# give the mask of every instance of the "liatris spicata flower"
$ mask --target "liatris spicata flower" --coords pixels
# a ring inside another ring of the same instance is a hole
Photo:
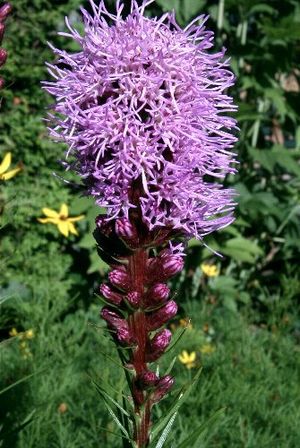
[[[0,7],[0,43],[1,45],[5,29],[5,21],[7,17],[10,13],[12,9],[11,5],[7,3],[6,3]],[[6,61],[7,57],[7,53],[5,49],[0,48],[0,67],[4,65]],[[4,84],[4,80],[0,77],[0,89],[2,88]]]
[[[228,60],[224,60],[224,50],[214,54],[209,52],[213,45],[213,33],[205,29],[206,16],[200,16],[183,30],[177,24],[173,13],[168,13],[159,18],[150,19],[144,15],[145,7],[153,1],[143,1],[142,7],[132,0],[130,13],[125,19],[122,15],[124,2],[116,1],[116,14],[109,13],[103,1],[98,4],[90,0],[93,15],[82,9],[85,31],[83,37],[65,20],[70,33],[59,33],[75,40],[81,50],[73,55],[53,47],[58,61],[48,67],[55,80],[44,84],[44,88],[55,97],[54,114],[50,114],[51,134],[56,140],[65,142],[68,146],[65,164],[80,175],[85,193],[94,197],[98,205],[106,208],[107,214],[97,217],[95,235],[99,254],[113,269],[109,275],[109,284],[101,285],[100,292],[107,304],[100,312],[118,348],[124,366],[133,372],[130,387],[134,405],[133,438],[138,447],[148,446],[151,423],[151,407],[167,394],[175,381],[170,375],[159,375],[151,370],[151,363],[158,360],[170,344],[171,332],[163,327],[175,316],[178,309],[165,282],[183,269],[184,242],[191,237],[201,239],[210,232],[220,229],[232,222],[234,191],[223,187],[221,182],[227,174],[234,173],[235,156],[231,151],[236,139],[232,132],[236,127],[236,121],[226,114],[236,109],[226,91],[234,82],[234,76],[228,68]]]

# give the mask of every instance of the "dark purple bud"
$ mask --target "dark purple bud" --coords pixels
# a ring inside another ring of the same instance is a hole
[[[169,391],[173,385],[175,381],[173,377],[169,375],[166,375],[160,379],[158,383],[155,391],[153,394],[152,398],[152,402],[155,403],[159,402]]]
[[[156,334],[153,338],[151,342],[151,350],[154,351],[158,351],[163,352],[168,346],[171,340],[172,334],[170,330],[166,329],[164,329]]]
[[[9,4],[7,3],[0,7],[0,22],[3,22],[11,12],[12,10],[12,6]]]
[[[138,307],[140,303],[141,299],[141,294],[139,292],[135,291],[128,293],[126,297],[127,301],[134,307]]]
[[[5,64],[7,57],[7,53],[4,49],[0,48],[0,67]]]
[[[123,345],[132,345],[134,342],[132,335],[129,329],[124,327],[117,330],[116,335],[117,340]]]
[[[157,303],[163,302],[163,301],[167,300],[168,297],[170,292],[170,288],[165,284],[163,283],[158,283],[151,287],[147,293],[147,300],[146,298],[147,303],[155,305]]]
[[[183,268],[184,264],[183,258],[181,256],[177,255],[167,255],[162,257],[162,262],[163,270],[164,274],[167,278],[175,275],[180,272]]]
[[[169,320],[173,318],[176,314],[178,308],[176,302],[172,300],[168,302],[158,310],[149,314],[146,318],[147,320],[147,325],[150,331],[154,330],[159,328]]]
[[[140,389],[145,389],[149,387],[152,387],[158,383],[159,379],[159,378],[154,372],[150,371],[146,371],[140,375],[139,376],[136,381]]]
[[[129,288],[129,278],[127,272],[123,269],[119,268],[121,269],[116,269],[110,272],[109,275],[109,279],[112,284],[113,285],[117,287],[125,290]]]
[[[4,82],[3,78],[0,78],[0,91],[4,86]]]
[[[156,334],[152,340],[149,352],[149,354],[146,354],[146,361],[148,362],[152,362],[158,359],[164,352],[169,345],[171,340],[172,334],[168,329],[164,329]]]
[[[130,221],[126,218],[121,218],[116,220],[115,227],[116,234],[121,238],[125,239],[125,241],[136,240],[138,236],[136,229]]]
[[[109,308],[108,307],[104,307],[101,311],[100,315],[107,323],[111,328],[117,330],[117,331],[124,330],[128,330],[128,322],[117,313]]]
[[[112,290],[108,285],[104,284],[103,283],[100,287],[100,292],[103,296],[105,298],[112,303],[118,305],[120,304],[123,298],[124,297],[120,294]]]

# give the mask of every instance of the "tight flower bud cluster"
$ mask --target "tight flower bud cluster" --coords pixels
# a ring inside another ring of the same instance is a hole
[[[106,321],[108,329],[117,344],[127,348],[126,352],[130,354],[127,363],[136,373],[133,383],[136,403],[142,405],[146,401],[153,404],[161,399],[167,392],[173,383],[171,377],[160,377],[150,370],[148,364],[158,360],[169,346],[171,339],[171,332],[167,329],[162,327],[177,314],[177,304],[170,297],[170,289],[164,282],[179,272],[183,267],[182,257],[177,253],[173,253],[171,249],[163,249],[155,256],[149,256],[149,251],[141,247],[137,248],[137,234],[134,224],[127,221],[120,224],[120,220],[107,222],[99,216],[96,220],[97,228],[94,234],[98,244],[98,249],[104,254],[109,246],[111,254],[112,248],[115,256],[111,263],[112,269],[108,276],[109,282],[101,285],[99,291],[106,303],[101,312],[101,317]],[[139,240],[144,241],[146,246],[149,244],[149,235],[155,236],[149,232],[144,235],[140,233]],[[124,246],[128,252],[125,258],[124,254]],[[140,258],[135,257],[140,253]]]

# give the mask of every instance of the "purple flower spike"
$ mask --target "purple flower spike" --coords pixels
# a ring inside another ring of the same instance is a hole
[[[108,285],[104,284],[103,283],[100,287],[100,292],[103,296],[105,298],[110,302],[119,306],[123,299],[123,297],[122,295],[118,293],[113,291]]]
[[[52,47],[56,57],[55,64],[47,64],[54,81],[44,83],[44,87],[55,99],[53,110],[49,115],[50,132],[55,141],[63,141],[67,146],[65,166],[80,176],[85,194],[93,197],[97,205],[106,209],[106,215],[100,215],[96,221],[97,227],[94,232],[98,253],[113,269],[109,276],[111,287],[102,284],[100,291],[111,304],[102,309],[101,316],[106,321],[115,343],[126,347],[123,364],[133,370],[133,375],[128,380],[134,406],[133,437],[136,446],[145,447],[150,444],[151,408],[167,394],[175,381],[169,374],[159,379],[149,368],[148,363],[158,360],[170,344],[171,331],[161,328],[178,313],[175,300],[169,300],[170,291],[164,281],[182,271],[184,251],[189,237],[200,238],[232,223],[235,191],[222,185],[226,176],[235,173],[235,155],[232,151],[235,141],[236,122],[229,114],[237,109],[227,91],[235,82],[223,49],[213,54],[213,33],[204,27],[208,17],[200,16],[184,29],[177,24],[174,13],[166,13],[160,18],[150,18],[144,14],[145,8],[155,0],[130,1],[116,0],[116,14],[107,11],[104,0],[89,0],[92,14],[82,8],[84,33],[74,30],[66,18],[67,32],[58,33],[74,40],[79,51],[71,53]],[[125,19],[122,11],[130,3],[130,14]],[[123,294],[114,291],[113,287],[122,290]],[[153,330],[159,330],[153,338]]]
[[[169,302],[158,310],[154,312],[150,313],[150,314],[147,318],[147,325],[149,329],[150,330],[154,330],[159,328],[169,320],[173,318],[176,315],[178,307],[175,301],[171,300]]]
[[[85,29],[83,37],[66,21],[69,32],[62,34],[73,39],[81,48],[79,52],[71,54],[52,47],[57,59],[57,63],[48,65],[54,82],[44,82],[44,88],[56,98],[55,114],[49,120],[53,126],[51,133],[54,139],[63,141],[68,145],[67,158],[71,157],[69,166],[82,177],[87,193],[93,196],[99,206],[108,208],[108,219],[129,217],[129,213],[138,209],[148,229],[171,228],[187,236],[201,238],[211,232],[226,226],[233,221],[234,191],[220,185],[226,174],[235,173],[235,155],[232,151],[236,138],[233,134],[237,122],[227,114],[237,109],[226,90],[235,82],[224,49],[213,55],[213,33],[205,29],[206,16],[201,16],[185,29],[178,27],[173,13],[166,14],[160,19],[143,16],[147,1],[140,6],[132,0],[130,15],[124,20],[121,13],[125,2],[118,1],[115,16],[108,12],[103,1],[98,4],[90,0],[94,16],[82,9]],[[133,233],[126,227],[119,232]],[[137,194],[132,192],[137,185]]]

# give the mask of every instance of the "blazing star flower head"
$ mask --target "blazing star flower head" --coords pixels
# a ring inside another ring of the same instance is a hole
[[[145,1],[141,7],[132,0],[130,13],[126,18],[122,18],[123,2],[116,1],[116,15],[108,12],[102,0],[98,5],[90,0],[93,16],[82,8],[85,30],[83,37],[65,20],[70,33],[59,33],[74,39],[82,50],[73,54],[53,48],[58,58],[57,63],[48,67],[56,81],[44,83],[44,88],[56,98],[55,113],[50,115],[52,137],[68,144],[67,161],[69,169],[75,170],[82,178],[87,194],[94,195],[97,205],[107,208],[109,218],[128,218],[135,209],[150,230],[163,227],[177,229],[186,235],[199,238],[232,222],[234,191],[223,187],[221,182],[227,174],[234,173],[234,155],[231,150],[237,138],[232,134],[237,122],[226,114],[236,109],[226,91],[234,82],[234,76],[228,68],[228,60],[224,60],[225,49],[215,54],[209,52],[213,44],[213,33],[205,29],[206,16],[200,16],[183,30],[177,24],[173,13],[164,14],[161,18],[149,18],[143,15],[145,8],[152,1]]]

